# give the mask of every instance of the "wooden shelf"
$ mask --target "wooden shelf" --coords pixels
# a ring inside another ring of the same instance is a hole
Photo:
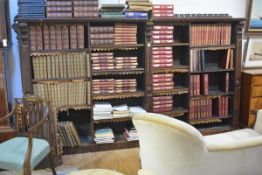
[[[233,92],[229,92],[215,91],[210,91],[209,90],[208,95],[201,95],[195,96],[191,96],[192,99],[205,98],[215,98],[221,96],[225,96],[234,95],[234,93]]]
[[[177,107],[172,110],[174,111],[168,112],[164,112],[161,114],[167,115],[171,117],[178,117],[182,116],[186,113],[188,113],[188,110],[182,107]]]
[[[37,18],[39,19],[33,18],[20,18],[16,17],[14,20],[19,22],[36,23],[76,23],[76,21],[81,23],[92,22],[100,23],[103,22],[107,23],[108,22],[124,22],[122,21],[129,23],[129,22],[134,23],[145,23],[149,20],[147,19],[132,19],[114,18],[99,18],[101,17],[88,18],[84,17],[80,18]]]
[[[135,98],[144,97],[145,95],[145,93],[141,91],[137,92],[133,92],[125,93],[120,93],[104,94],[93,94],[93,100],[100,100],[115,99],[131,98]]]
[[[235,48],[235,45],[233,44],[229,45],[214,45],[210,46],[212,45],[202,46],[191,46],[190,49],[194,49],[209,50],[221,50],[226,49]]]
[[[227,69],[219,68],[215,67],[217,68],[207,68],[206,70],[200,71],[192,71],[189,73],[194,74],[199,74],[206,73],[221,72],[232,72],[235,70],[233,69]]]
[[[45,55],[51,55],[67,52],[89,52],[89,49],[88,48],[85,48],[81,49],[67,49],[57,50],[59,49],[52,50],[48,50],[34,51],[30,51],[30,55],[32,56]]]
[[[231,131],[235,129],[231,126],[227,125],[223,125],[221,126],[216,126],[204,128],[200,128],[199,131],[204,135],[208,135],[221,133]]]
[[[152,47],[167,47],[170,46],[168,47],[177,46],[188,46],[191,44],[187,43],[183,43],[175,42],[176,43],[164,44],[152,44]]]
[[[60,111],[66,111],[70,109],[78,110],[82,110],[86,109],[91,110],[91,105],[67,105],[63,106],[60,106],[55,108],[55,110]]]
[[[132,119],[132,117],[124,117],[120,118],[114,118],[108,119],[94,120],[95,125],[96,124],[103,123],[109,123],[122,122],[131,121]]]
[[[78,78],[60,78],[46,79],[33,79],[32,81],[33,83],[46,82],[70,82],[76,80],[81,80],[88,81],[91,79],[87,77],[80,77]]]
[[[123,45],[104,45],[90,46],[91,50],[94,51],[99,50],[97,51],[102,50],[127,50],[140,48],[144,47],[144,44],[125,44],[127,45],[121,44]]]
[[[221,121],[221,119],[225,119],[232,118],[232,115],[227,115],[229,116],[219,116],[221,117],[217,116],[213,116],[208,118],[200,119],[190,120],[190,124],[194,125],[201,124],[216,123]]]
[[[239,18],[223,17],[192,17],[178,17],[174,16],[172,17],[153,17],[152,20],[154,22],[166,22],[164,23],[171,22],[193,22],[191,21],[198,22],[215,22],[213,21],[220,22],[220,21],[223,22],[244,21],[246,20],[243,18]]]
[[[173,90],[169,90],[157,91],[153,91],[153,95],[176,95],[187,94],[188,92],[188,88],[183,86],[175,86]]]
[[[189,72],[189,66],[185,65],[175,65],[175,66],[168,68],[153,68],[153,73],[185,73]]]
[[[144,72],[144,68],[137,68],[133,69],[120,69],[104,70],[92,70],[92,76],[108,75],[136,75],[143,74]]]
[[[74,147],[64,147],[64,155],[74,154],[90,152],[104,151],[108,150],[125,149],[130,148],[134,148],[139,147],[139,142],[137,141],[118,141],[113,143],[97,144],[84,144],[80,146]]]

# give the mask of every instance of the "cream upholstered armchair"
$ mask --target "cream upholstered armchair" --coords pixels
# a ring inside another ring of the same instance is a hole
[[[257,120],[254,129],[242,129],[225,133],[208,136],[202,136],[200,132],[190,125],[184,122],[163,115],[150,113],[134,115],[133,121],[138,133],[140,145],[140,155],[142,168],[139,173],[139,175],[214,175],[262,175],[262,110],[258,111]]]

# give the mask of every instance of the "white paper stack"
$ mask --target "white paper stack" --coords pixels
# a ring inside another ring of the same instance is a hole
[[[108,143],[114,143],[114,136],[113,132],[111,128],[103,128],[101,129],[97,129],[95,133],[95,137],[94,140],[97,144]]]
[[[125,129],[124,136],[128,142],[129,141],[138,140],[138,135],[136,129],[133,128],[129,130],[127,129]]]
[[[130,106],[129,109],[130,115],[131,117],[135,115],[135,114],[142,113],[147,113],[144,108],[143,108],[140,106]]]
[[[93,111],[93,116],[94,120],[110,119],[112,119],[112,113],[113,109],[111,104],[108,102],[94,102]]]
[[[122,104],[124,105],[113,106],[113,118],[118,118],[129,117],[129,110],[127,105],[126,104]]]

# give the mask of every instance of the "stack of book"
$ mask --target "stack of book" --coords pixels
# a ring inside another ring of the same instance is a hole
[[[100,9],[100,16],[103,18],[124,18],[124,16],[123,12],[125,8],[125,5],[123,4],[102,4],[101,8]]]
[[[60,121],[62,122],[58,122],[58,128],[61,138],[62,142],[62,146],[67,147],[73,147],[81,145],[80,138],[76,129],[73,123],[74,122],[68,121]]]
[[[120,23],[116,23],[115,26],[115,31],[114,42],[116,45],[129,44],[137,44],[137,24],[130,24]]]
[[[113,118],[120,118],[129,117],[129,110],[127,105],[126,104],[122,104],[124,105],[113,106],[113,113],[112,111]]]
[[[153,27],[152,34],[153,44],[172,44],[174,41],[173,34],[174,26],[162,26],[154,25]]]
[[[214,100],[214,113],[216,116],[221,117],[228,116],[228,109],[229,97],[227,96],[222,96]]]
[[[72,3],[71,1],[59,0],[47,0],[46,5],[46,14],[48,18],[63,18],[72,17]]]
[[[195,74],[190,76],[190,86],[193,88],[190,88],[190,95],[193,96],[199,96],[200,94],[204,95],[208,95],[209,87],[209,76],[206,72],[205,74]]]
[[[73,9],[74,17],[99,17],[98,6],[98,0],[90,0],[86,1],[82,0],[73,0]]]
[[[163,90],[173,90],[174,88],[173,74],[172,73],[168,73],[166,74],[153,74],[153,89],[154,91]]]
[[[172,17],[173,15],[174,6],[171,4],[154,4],[153,6],[152,13],[153,17]]]
[[[92,81],[92,90],[93,94],[100,94],[115,93],[115,80],[113,79],[96,79]]]
[[[173,52],[172,47],[153,47],[152,50],[152,66],[155,68],[161,68],[172,67],[173,65]]]
[[[115,92],[118,93],[134,92],[136,92],[137,84],[137,83],[136,79],[116,79],[115,82]]]
[[[78,80],[72,80],[74,81],[66,82],[51,82],[53,83],[48,82],[44,82],[33,84],[33,88],[34,94],[45,99],[50,100],[53,107],[58,107],[72,105],[90,105],[91,101],[90,90],[90,81]]]
[[[43,36],[42,27],[39,25],[30,25],[29,28],[30,43],[30,47],[31,51],[42,51],[44,49],[43,42]]]
[[[166,112],[171,112],[173,109],[173,96],[156,96],[158,97],[153,97],[153,112],[157,113]]]
[[[95,27],[90,27],[90,41],[91,45],[113,45],[114,43],[114,27],[112,26],[93,26]]]
[[[138,64],[137,57],[115,57],[115,68],[118,69],[130,69],[137,68]]]
[[[219,45],[227,45],[231,44],[231,24],[224,23],[222,24],[193,24],[190,29],[190,42],[192,46]]]
[[[91,53],[92,69],[95,70],[101,70],[114,69],[114,63],[113,56],[113,52],[98,52],[96,53]]]
[[[132,128],[129,130],[125,128],[124,131],[125,129],[123,136],[124,134],[124,136],[127,141],[131,141],[138,140],[138,136],[137,132],[135,128]]]
[[[45,55],[40,55],[32,56],[32,60],[33,70],[34,79],[46,79],[67,78],[77,78],[90,77],[89,58],[89,54],[88,54],[84,52],[67,52],[63,53],[57,53]]]
[[[127,0],[126,2],[128,6],[125,12],[125,17],[128,18],[138,18],[147,19],[148,17],[148,13],[151,9],[152,11],[152,3],[148,0]]]
[[[32,25],[34,24],[30,25],[29,26],[30,43],[31,49],[32,51],[39,50],[37,51],[44,50],[55,50],[84,48],[84,25],[79,24],[77,25],[58,25]]]
[[[93,119],[96,120],[108,119],[112,119],[112,113],[113,109],[111,103],[107,102],[94,102],[93,109]]]
[[[73,49],[80,49],[84,48],[84,25],[83,25],[77,24],[79,25],[71,25],[69,26],[70,38],[70,48]]]
[[[147,112],[143,107],[139,106],[129,106],[130,117],[132,117],[137,114],[142,113],[147,113]]]
[[[101,129],[97,129],[95,133],[95,137],[94,140],[97,144],[110,143],[114,143],[114,136],[113,132],[111,128],[103,128]]]
[[[18,17],[23,18],[45,18],[45,0],[37,0],[39,1],[31,0],[18,0]]]
[[[201,99],[195,99],[190,101],[190,111],[191,111],[189,115],[190,120],[194,120],[209,119],[212,117],[212,99],[208,98],[209,99],[205,98]],[[217,109],[219,109],[220,111],[219,105]]]

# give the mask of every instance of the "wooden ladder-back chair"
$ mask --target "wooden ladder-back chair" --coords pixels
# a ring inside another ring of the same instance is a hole
[[[4,117],[0,119],[0,123],[3,120],[7,120],[13,117],[14,122],[15,120],[16,137],[15,137],[0,144],[0,169],[15,171],[23,171],[23,175],[32,175],[31,170],[35,168],[47,155],[49,155],[51,167],[53,175],[56,175],[54,164],[54,148],[51,147],[53,141],[52,136],[50,131],[51,127],[50,122],[50,118],[51,110],[49,102],[38,97],[28,95],[23,98],[19,98],[15,99],[15,104],[13,110],[8,114]]]

